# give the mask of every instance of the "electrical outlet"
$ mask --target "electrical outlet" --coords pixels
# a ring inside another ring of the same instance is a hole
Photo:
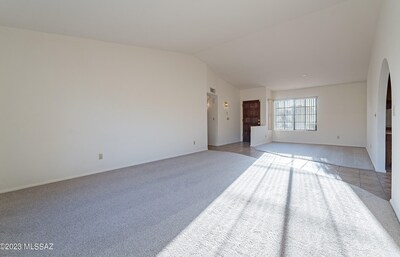
[[[103,154],[101,153],[100,152],[98,156],[99,160],[102,160],[103,158]]]

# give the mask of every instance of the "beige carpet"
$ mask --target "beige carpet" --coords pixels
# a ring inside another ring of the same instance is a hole
[[[230,256],[400,256],[400,226],[389,203],[363,190],[336,179],[321,164],[281,157],[266,153],[258,159],[231,153],[209,151],[48,185],[0,195],[0,237],[2,242],[54,242],[54,251],[0,251],[1,256]]]
[[[304,166],[306,161],[278,157],[266,153],[244,173],[192,223],[161,252],[158,256],[400,256],[400,226],[389,203],[357,187],[352,187],[345,183],[336,179],[324,169],[324,165],[318,164]]]
[[[369,170],[375,170],[366,149],[361,147],[334,146],[328,145],[297,144],[291,143],[284,143],[272,142],[274,143],[263,144],[254,148],[260,151],[272,153],[287,157],[309,160],[346,167]]]

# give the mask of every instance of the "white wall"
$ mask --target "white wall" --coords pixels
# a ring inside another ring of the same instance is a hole
[[[218,116],[218,134],[216,146],[218,146],[233,143],[240,141],[240,120],[239,122],[240,114],[240,109],[239,90],[235,87],[218,77],[215,73],[208,69],[207,76],[207,80],[208,88],[212,87],[212,88],[216,89],[216,93],[218,100]],[[223,107],[226,100],[228,103],[228,108]]]
[[[263,144],[269,143],[270,142],[269,139],[268,135],[269,135],[268,131],[267,126],[252,126],[251,129],[251,135],[250,142],[250,146],[257,146]]]
[[[207,95],[207,69],[205,65],[192,56],[168,52],[37,32],[0,27],[0,192],[7,191],[28,186],[82,175],[189,153],[207,149]],[[98,160],[98,153],[104,153],[104,160]],[[231,123],[238,123],[233,118]]]
[[[273,139],[273,127],[274,129],[273,120],[273,115],[274,111],[273,106],[273,100],[272,91],[268,89],[266,89],[266,101],[267,99],[266,106],[266,114],[267,118],[266,122],[267,132],[267,142],[271,142]]]
[[[384,134],[386,113],[385,98],[388,73],[390,72],[392,89],[392,108],[393,113],[392,122],[392,153],[394,157],[392,160],[392,198],[391,203],[396,212],[398,217],[400,217],[400,159],[396,157],[400,155],[400,136],[398,132],[400,128],[399,110],[400,93],[399,89],[400,77],[400,5],[400,1],[396,0],[385,0],[382,7],[375,38],[374,46],[372,51],[368,76],[368,86],[367,139],[368,151],[376,169],[380,171],[384,171],[385,153],[385,138]]]
[[[317,131],[282,131],[274,130],[273,135],[273,141],[280,142],[306,143],[366,147],[366,82],[316,87],[282,91],[274,91],[272,94],[275,99],[280,99],[317,96],[317,120],[318,126]],[[337,138],[339,135],[340,139]]]

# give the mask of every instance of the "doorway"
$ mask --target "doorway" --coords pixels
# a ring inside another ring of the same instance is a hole
[[[208,145],[213,146],[217,146],[218,136],[218,99],[216,95],[208,93],[207,96],[207,127]]]
[[[392,170],[392,95],[391,84],[391,80],[390,73],[387,84],[386,103],[386,133],[385,144],[386,142],[385,151],[385,166],[386,172],[391,172]]]
[[[260,101],[258,100],[253,100],[251,101],[243,101],[243,142],[250,142],[251,140],[251,126],[260,126]]]
[[[377,127],[376,132],[377,132],[376,137],[377,139],[375,148],[376,158],[376,164],[375,168],[378,172],[377,174],[381,184],[386,194],[391,198],[392,192],[393,170],[392,172],[393,152],[393,133],[397,133],[392,130],[393,118],[395,114],[393,98],[392,77],[390,73],[389,65],[387,59],[383,59],[379,81],[378,98],[377,112],[375,115]],[[371,141],[369,145],[370,149],[375,149]]]
[[[391,77],[389,72],[387,83],[386,96],[386,104],[385,109],[386,113],[385,131],[385,169],[386,173],[381,173],[377,175],[383,188],[389,199],[392,194],[392,144],[393,140],[392,133],[392,120],[393,116],[392,107],[392,94]]]

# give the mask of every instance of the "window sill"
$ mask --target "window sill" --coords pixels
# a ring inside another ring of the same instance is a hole
[[[275,129],[272,131],[285,132],[317,132],[317,130],[283,130]]]

